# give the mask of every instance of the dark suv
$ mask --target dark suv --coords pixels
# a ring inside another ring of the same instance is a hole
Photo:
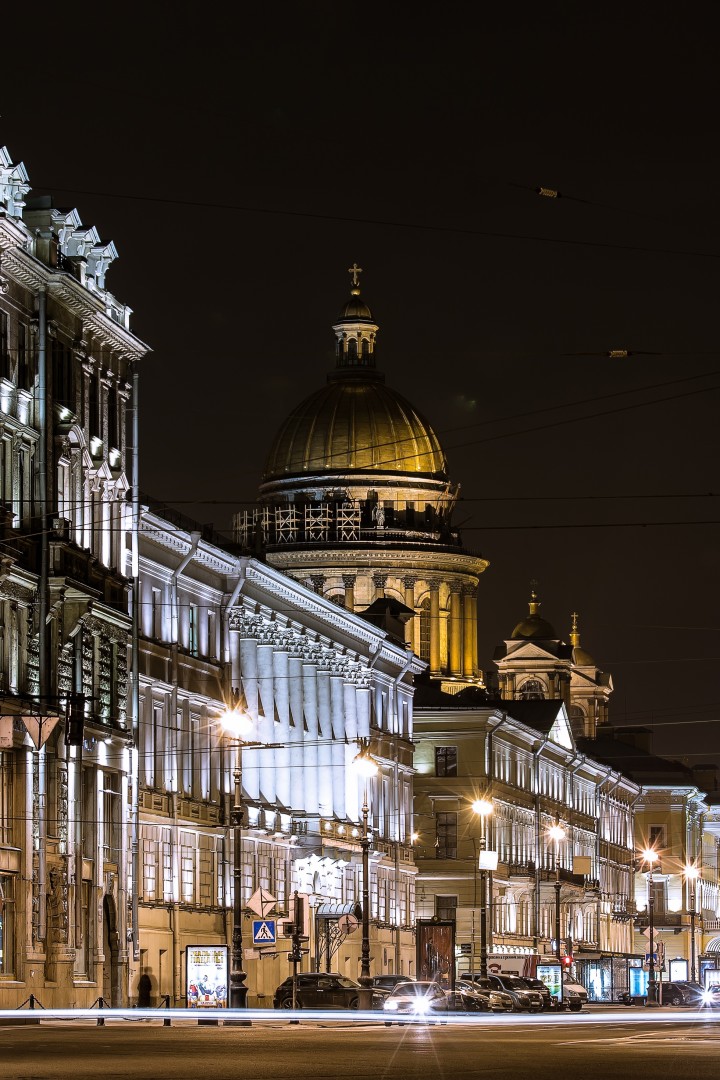
[[[558,998],[552,995],[548,986],[542,980],[535,978],[518,976],[519,980],[526,985],[528,989],[536,991],[542,996],[542,1006],[543,1010],[557,1009],[559,1004]]]
[[[489,975],[488,979],[492,988],[506,992],[513,998],[514,1006],[514,1011],[540,1012],[543,1007],[543,997],[539,991],[528,988],[523,979],[517,976],[503,974],[501,975]]]
[[[355,1009],[359,1007],[360,995],[362,988],[359,983],[342,975],[334,973],[299,973],[297,977],[296,1008],[315,1009]],[[285,1009],[293,1009],[293,977],[290,976],[276,988],[273,1002],[274,1008]],[[372,1000],[372,1008],[380,1008],[387,994],[377,989],[373,989]]]

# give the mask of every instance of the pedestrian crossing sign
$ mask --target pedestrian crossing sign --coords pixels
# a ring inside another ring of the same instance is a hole
[[[253,946],[267,946],[276,944],[276,919],[262,919],[253,921],[252,925],[253,941]]]

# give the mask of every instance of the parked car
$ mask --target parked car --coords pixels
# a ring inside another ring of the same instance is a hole
[[[522,979],[518,976],[504,974],[494,975],[487,976],[492,989],[500,990],[509,994],[513,1000],[513,1011],[541,1012],[543,1007],[543,999],[539,991],[530,989],[525,985]]]
[[[470,979],[480,992],[497,995],[495,998],[495,1006],[493,1011],[518,1011],[517,1006],[517,1002],[514,996],[506,991],[499,988],[497,984],[493,983],[490,976],[473,975],[464,977]],[[502,1004],[502,1008],[498,1007]]]
[[[422,981],[399,983],[383,1002],[386,1026],[391,1026],[394,1017],[404,1017],[417,1020],[427,1020],[447,1013],[449,1004],[449,996],[436,982]],[[405,1022],[398,1019],[398,1023]]]
[[[342,975],[334,973],[299,973],[297,977],[296,1008],[313,1009],[358,1009],[362,987],[358,983]],[[290,976],[276,988],[273,1002],[274,1008],[285,1009],[293,1009],[293,977]],[[382,990],[375,988],[372,995],[372,1008],[381,1008],[386,995]]]
[[[560,1004],[559,999],[552,994],[548,986],[540,979],[523,976],[518,976],[521,982],[525,984],[528,989],[537,991],[542,996],[542,1007],[544,1011],[556,1010]]]
[[[704,989],[701,985],[687,981],[675,981],[661,984],[661,1000],[662,1004],[674,1006],[698,1006],[703,1004]]]
[[[386,974],[372,977],[372,985],[377,988],[389,991],[391,991],[398,985],[405,982],[412,982],[416,981],[414,977],[409,975],[393,974]]]
[[[489,995],[484,994],[471,983],[461,980],[456,980],[454,990],[446,992],[449,998],[448,1006],[452,1011],[463,1012],[490,1012]]]
[[[467,975],[456,980],[456,988],[467,986],[471,988],[474,993],[485,999],[489,1011],[496,1012],[513,1012],[513,999],[509,994],[493,989],[488,985],[480,985],[480,977]]]

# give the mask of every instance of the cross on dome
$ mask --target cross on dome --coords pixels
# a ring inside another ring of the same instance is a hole
[[[359,295],[359,280],[358,275],[364,271],[354,261],[352,267],[348,268],[348,273],[352,274],[352,285],[353,287],[351,291],[353,295]]]

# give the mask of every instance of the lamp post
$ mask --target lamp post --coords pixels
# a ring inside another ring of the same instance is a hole
[[[242,791],[242,762],[243,736],[248,734],[252,728],[252,721],[248,715],[239,709],[231,709],[223,716],[221,723],[225,732],[234,739],[235,748],[234,783],[234,794],[230,820],[233,831],[233,880],[234,884],[233,907],[233,925],[229,989],[229,1008],[246,1009],[248,988],[244,985],[247,975],[243,968],[242,915],[242,834],[245,808]]]
[[[480,848],[479,855],[480,885],[481,894],[480,899],[480,974],[483,978],[487,977],[488,947],[487,919],[488,883],[487,877],[488,871],[496,869],[497,865],[497,853],[487,849],[486,832],[486,819],[493,811],[493,803],[487,799],[482,798],[473,802],[472,807],[473,811],[480,816],[481,822]]]
[[[694,865],[690,864],[685,867],[685,876],[690,888],[690,954],[691,960],[690,981],[696,983],[696,953],[695,930],[695,921],[697,914],[695,907],[696,901],[696,883],[699,873],[698,868]]]
[[[368,802],[368,780],[378,773],[378,764],[369,752],[369,740],[359,740],[360,750],[352,762],[357,773],[364,778],[362,814],[363,828],[361,841],[362,859],[362,923],[361,968],[359,982],[365,991],[363,1003],[363,1008],[370,1008],[370,989],[372,982],[370,971],[369,912],[370,903],[369,880],[369,858],[370,838],[368,828],[369,807]]]
[[[649,963],[648,990],[645,1004],[650,1007],[659,1005],[657,992],[654,935],[654,899],[653,876],[653,865],[658,859],[657,852],[651,848],[646,848],[643,852],[643,858],[649,868],[647,877],[648,887],[648,911],[649,933]]]
[[[557,823],[549,828],[548,834],[554,843],[555,880],[554,884],[555,896],[555,951],[558,963],[561,963],[561,934],[560,901],[561,884],[560,879],[559,852],[559,846],[561,841],[565,836],[564,828]]]

